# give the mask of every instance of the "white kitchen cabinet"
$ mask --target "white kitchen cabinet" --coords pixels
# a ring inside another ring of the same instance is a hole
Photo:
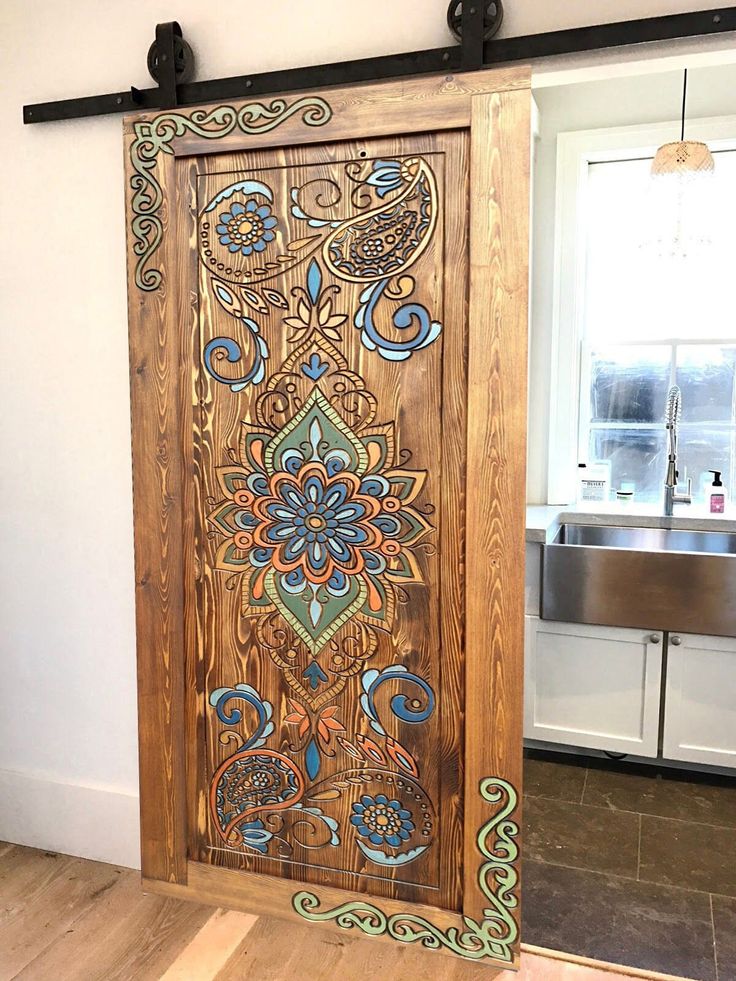
[[[658,631],[561,623],[526,616],[525,692],[525,738],[572,746],[631,754],[641,757],[657,757],[658,744],[663,633]]]
[[[663,745],[663,757],[674,760],[736,768],[736,639],[684,634],[670,634],[668,650]]]

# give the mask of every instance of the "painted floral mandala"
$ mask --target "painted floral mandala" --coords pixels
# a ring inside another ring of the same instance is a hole
[[[217,551],[215,568],[243,574],[243,613],[250,616],[277,610],[315,657],[345,623],[356,618],[390,631],[395,604],[394,585],[423,582],[413,549],[432,528],[413,504],[423,485],[426,473],[393,467],[394,439],[393,426],[352,428],[321,389],[315,385],[297,412],[277,433],[244,425],[241,464],[218,468],[217,476],[225,497],[208,518],[224,538]],[[302,349],[294,359],[298,362],[306,357]]]

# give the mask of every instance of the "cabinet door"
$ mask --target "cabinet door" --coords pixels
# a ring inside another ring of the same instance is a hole
[[[525,738],[566,745],[653,757],[657,756],[663,633],[630,629],[559,623],[526,616],[525,681]]]
[[[515,812],[521,778],[524,569],[524,466],[530,123],[530,78],[526,70],[337,90],[133,120],[128,138],[132,217],[130,291],[137,562],[143,872],[153,889],[213,902],[511,966],[518,963],[518,828]]]
[[[663,754],[668,759],[736,768],[736,639],[697,635],[669,635]]]

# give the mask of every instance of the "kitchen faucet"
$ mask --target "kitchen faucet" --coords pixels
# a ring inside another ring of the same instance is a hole
[[[692,504],[692,478],[687,479],[687,494],[678,494],[677,489],[679,477],[677,466],[677,450],[678,430],[681,413],[682,397],[680,388],[676,385],[671,387],[668,393],[666,405],[665,419],[668,436],[668,461],[665,481],[664,512],[665,516],[672,516],[674,504]]]

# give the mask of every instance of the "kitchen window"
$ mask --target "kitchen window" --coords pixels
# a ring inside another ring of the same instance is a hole
[[[661,501],[666,464],[665,405],[668,388],[675,383],[682,389],[683,405],[678,458],[681,482],[691,476],[696,501],[703,502],[714,470],[722,470],[727,488],[736,490],[736,138],[711,141],[716,163],[715,177],[687,187],[684,200],[652,182],[649,171],[656,146],[668,138],[637,127],[617,131],[561,135],[557,179],[567,183],[558,196],[558,378],[553,377],[550,450],[550,503],[571,501],[576,463],[606,462],[610,465],[612,490],[631,490],[640,504]],[[719,120],[715,130],[736,135],[736,120]],[[642,146],[644,136],[655,137]]]

